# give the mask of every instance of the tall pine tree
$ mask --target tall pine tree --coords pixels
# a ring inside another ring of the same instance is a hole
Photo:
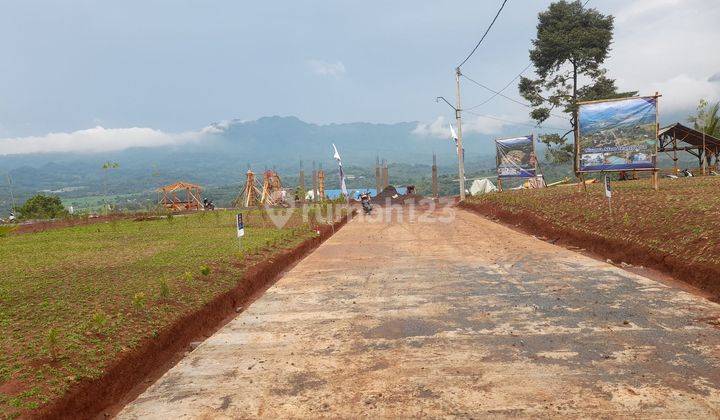
[[[606,70],[601,67],[609,53],[613,35],[613,16],[605,15],[594,9],[586,9],[580,1],[569,2],[562,0],[552,4],[538,16],[537,35],[530,53],[530,59],[539,78],[533,79],[522,77],[519,84],[519,92],[533,107],[530,116],[540,124],[548,119],[554,111],[560,111],[570,116],[570,128],[565,134],[550,134],[541,136],[540,140],[548,146],[548,159],[558,163],[562,163],[572,160],[574,149],[573,144],[567,142],[567,136],[574,131],[576,124],[574,113],[578,101],[634,96],[638,92],[618,92],[614,80],[606,77]],[[581,80],[585,83],[580,87]]]

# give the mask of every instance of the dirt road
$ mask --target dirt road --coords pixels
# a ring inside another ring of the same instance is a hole
[[[121,418],[343,417],[472,416],[569,416],[717,417],[720,413],[720,305],[519,233],[462,210],[456,210],[454,223],[373,223],[355,219],[294,268],[253,305],[189,355],[119,414]]]

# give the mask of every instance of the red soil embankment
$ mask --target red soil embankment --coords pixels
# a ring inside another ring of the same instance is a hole
[[[476,203],[460,202],[459,207],[472,211],[486,217],[496,219],[506,224],[520,228],[524,232],[553,239],[553,243],[565,244],[584,249],[603,257],[617,262],[621,262],[653,268],[670,275],[679,280],[701,289],[711,294],[713,301],[720,301],[720,269],[690,261],[681,255],[661,254],[650,247],[617,239],[595,235],[591,232],[576,230],[555,225],[548,221],[527,210],[509,211],[491,203]]]
[[[345,216],[333,225],[319,225],[320,235],[307,240],[296,247],[250,267],[234,288],[218,296],[197,311],[183,317],[152,339],[148,339],[136,348],[125,353],[123,357],[108,368],[103,376],[97,379],[80,382],[67,392],[64,397],[30,414],[31,418],[64,419],[94,418],[121,402],[127,400],[129,394],[138,394],[155,379],[172,366],[168,362],[178,359],[178,354],[183,354],[191,343],[209,336],[235,315],[238,307],[245,308],[272,286],[282,273],[317,247],[348,221],[349,217]]]

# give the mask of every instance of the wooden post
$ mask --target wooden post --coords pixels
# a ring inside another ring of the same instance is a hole
[[[502,192],[503,191],[502,182],[502,178],[498,176],[498,188],[499,192]]]
[[[383,188],[382,183],[382,177],[380,163],[380,159],[378,155],[376,158],[375,176],[376,180],[376,194],[380,194]]]
[[[702,157],[703,155],[702,166],[702,173],[703,175],[707,175],[707,155],[706,140],[705,127],[703,127],[703,138],[702,136],[703,142],[703,150]]]
[[[574,143],[574,166],[576,177],[578,178],[582,188],[587,193],[587,187],[584,181],[584,175],[580,171],[580,140],[579,123],[578,119],[579,117],[578,106],[576,102],[575,107],[573,113],[573,117],[574,125],[573,129]],[[580,187],[579,185],[578,191],[580,191]]]
[[[674,175],[678,175],[677,174],[679,170],[678,168],[677,147],[677,139],[676,139],[674,131],[673,132],[673,161]]]
[[[659,172],[656,168],[654,171],[653,169],[652,179],[652,183],[653,187],[656,191],[659,190]]]
[[[382,169],[381,168],[382,188],[383,190],[389,186],[389,172],[387,162],[384,158],[383,160]]]
[[[438,199],[439,197],[438,182],[437,173],[436,156],[434,152],[433,154],[432,176],[432,195],[434,199]]]
[[[325,195],[324,176],[324,171],[322,170],[318,170],[317,173],[318,195],[318,199],[321,201],[325,199]]]

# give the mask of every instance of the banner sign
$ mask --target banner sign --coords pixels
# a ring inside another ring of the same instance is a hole
[[[579,144],[575,146],[579,155],[578,166],[579,172],[635,170],[654,170],[657,144],[657,97],[640,97],[596,102],[580,103],[578,111],[579,129]]]
[[[504,178],[518,177],[525,178],[532,178],[536,176],[537,159],[535,154],[534,139],[533,134],[528,136],[506,139],[497,139],[496,144],[497,155],[496,157],[498,178]]]
[[[239,238],[243,236],[244,236],[244,226],[243,217],[241,213],[237,213],[236,220],[237,236]]]

